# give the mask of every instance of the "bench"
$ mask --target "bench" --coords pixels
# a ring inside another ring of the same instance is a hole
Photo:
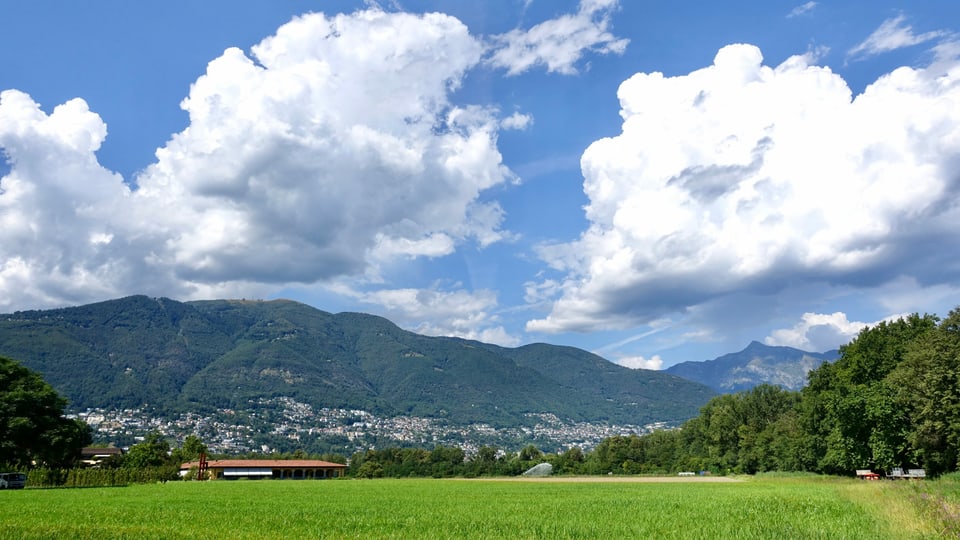
[[[857,470],[856,474],[858,478],[866,480],[879,480],[880,476],[879,474],[874,472],[870,470]]]

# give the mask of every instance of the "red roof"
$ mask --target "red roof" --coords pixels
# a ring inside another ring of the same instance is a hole
[[[347,465],[318,460],[280,460],[254,459],[252,460],[208,460],[207,465],[210,468],[275,468],[279,469],[302,468],[345,468]],[[189,469],[192,467],[199,467],[198,461],[181,464],[180,469]]]

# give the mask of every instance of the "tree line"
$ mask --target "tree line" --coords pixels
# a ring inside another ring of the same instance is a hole
[[[751,474],[768,471],[803,471],[826,474],[852,475],[858,468],[888,472],[894,468],[924,468],[930,476],[959,470],[960,463],[960,307],[941,320],[933,315],[914,315],[863,329],[853,341],[840,348],[840,358],[809,372],[807,385],[797,393],[766,384],[741,393],[717,396],[702,408],[699,415],[683,424],[679,430],[656,432],[645,436],[615,437],[603,441],[587,459],[600,467],[583,472],[673,472],[685,470]]]

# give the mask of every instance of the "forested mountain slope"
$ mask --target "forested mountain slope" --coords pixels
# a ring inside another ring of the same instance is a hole
[[[319,407],[356,408],[383,415],[410,415],[440,417],[457,423],[488,422],[498,426],[522,423],[525,413],[551,413],[568,420],[637,424],[688,419],[714,394],[708,387],[660,372],[626,369],[580,349],[540,344],[511,349],[456,338],[428,337],[403,330],[384,318],[358,313],[331,314],[296,302],[227,300],[187,302],[135,296],[83,306],[52,310],[20,312],[0,316],[0,355],[12,357],[40,374],[70,401],[72,409],[150,406],[162,412],[202,411],[226,408],[247,408],[258,399],[285,396]]]

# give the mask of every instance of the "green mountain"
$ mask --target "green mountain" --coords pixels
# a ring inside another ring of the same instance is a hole
[[[839,351],[835,350],[822,353],[812,353],[790,347],[765,345],[755,341],[739,352],[726,354],[715,359],[701,362],[687,361],[667,368],[664,372],[707,385],[719,393],[732,393],[747,390],[763,383],[777,385],[789,390],[800,390],[806,383],[808,372],[824,363],[836,360],[839,356]]]
[[[162,298],[136,296],[77,307],[0,315],[0,356],[13,358],[43,375],[47,381],[70,400],[72,409],[149,407],[164,413],[250,407],[262,398],[289,397],[316,407],[362,409],[383,416],[408,415],[444,418],[454,423],[487,422],[497,426],[520,425],[525,413],[552,413],[565,420],[635,424],[692,418],[714,393],[708,387],[661,372],[626,369],[580,349],[540,344],[508,348],[455,338],[424,336],[405,331],[382,317],[356,313],[330,314],[296,302],[226,300],[183,302]]]

